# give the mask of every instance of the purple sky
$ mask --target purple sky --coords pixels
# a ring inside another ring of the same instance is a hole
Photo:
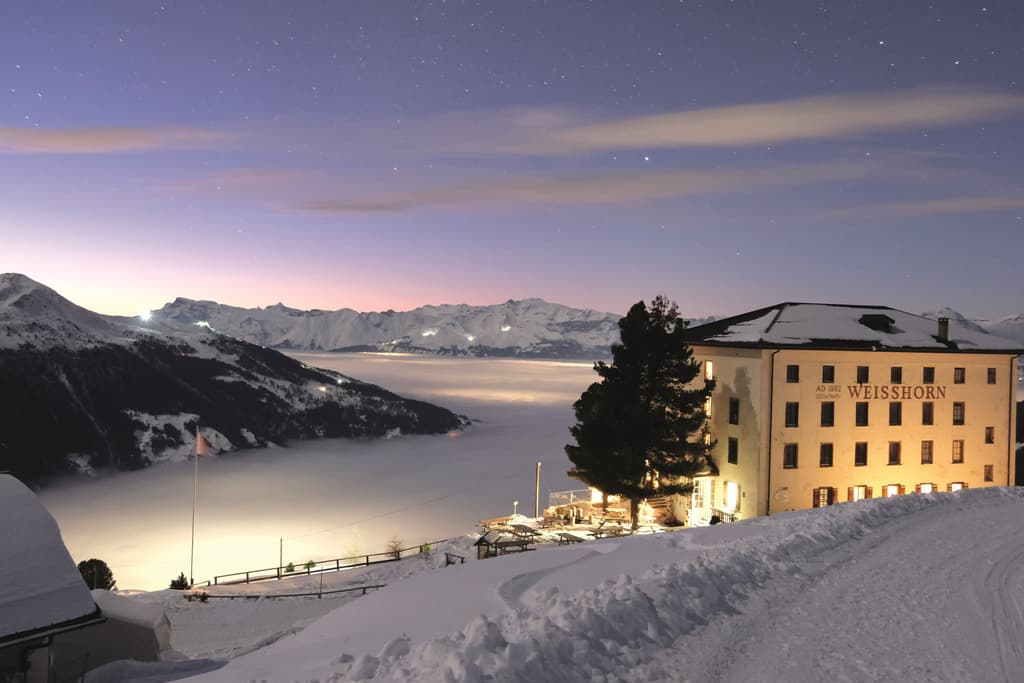
[[[182,295],[248,306],[282,302],[301,308],[405,309],[428,303],[491,303],[528,296],[615,312],[664,292],[688,315],[731,314],[786,300],[884,304],[917,312],[948,304],[970,315],[991,317],[1024,311],[1020,258],[1024,228],[1024,39],[1024,3],[1008,1],[724,2],[403,2],[393,1],[41,2],[5,2],[0,10],[0,272],[23,272],[95,311],[132,314]]]

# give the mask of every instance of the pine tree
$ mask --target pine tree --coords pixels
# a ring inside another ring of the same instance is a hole
[[[575,466],[568,474],[608,494],[622,495],[631,501],[631,525],[637,529],[640,500],[651,496],[690,492],[692,488],[692,478],[707,467],[710,445],[705,442],[706,426],[705,401],[715,386],[713,381],[695,382],[701,369],[682,337],[686,323],[679,317],[677,305],[658,295],[647,308],[643,301],[636,303],[619,323],[621,342],[612,346],[613,360],[610,365],[600,362],[594,366],[602,381],[591,385],[574,405],[577,422],[570,430],[577,444],[565,446],[567,454]]]
[[[116,588],[116,582],[109,567],[103,560],[93,558],[80,562],[77,566],[78,569],[88,587],[92,590],[98,589],[109,590]]]

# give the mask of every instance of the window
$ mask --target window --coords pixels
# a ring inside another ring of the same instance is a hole
[[[923,367],[923,384],[934,384],[935,369],[934,367]]]
[[[858,485],[856,486],[849,487],[848,492],[848,501],[856,501],[871,498],[871,487],[864,485]]]
[[[953,402],[953,416],[952,421],[953,425],[965,425],[965,404],[962,402]]]
[[[990,465],[984,465],[984,482],[993,482],[993,465],[989,464]]]
[[[819,467],[833,467],[833,443],[822,443],[820,447]]]
[[[855,445],[855,460],[854,462],[855,466],[867,466],[868,446],[867,442],[857,442]]]
[[[738,464],[738,439],[734,437],[728,437],[728,463],[733,464]]]
[[[704,372],[704,376],[705,380],[713,380],[714,378],[713,363],[710,359],[705,362]]]
[[[706,418],[711,418],[713,413],[712,408],[712,399],[710,395],[705,398],[704,403],[704,412]]]
[[[893,497],[905,494],[904,493],[904,486],[901,484],[891,484],[883,486],[883,493],[884,497]]]
[[[787,402],[785,405],[785,427],[798,427],[799,419],[799,402]]]
[[[985,444],[994,444],[994,427],[988,425],[985,429]]]
[[[829,506],[836,502],[836,489],[833,487],[820,487],[814,489],[813,492],[812,506],[813,508]]]
[[[706,484],[706,480],[698,478],[694,480],[694,484],[691,497],[691,508],[696,509],[705,508],[705,498],[704,493]]]
[[[889,426],[898,426],[902,424],[902,402],[890,402],[889,407]]]
[[[901,465],[901,442],[897,441],[889,441],[889,450],[888,465]]]
[[[964,461],[964,440],[954,440],[952,443],[952,464],[962,464]]]
[[[730,482],[726,481],[724,486],[725,490],[725,497],[724,506],[726,511],[731,512],[736,512],[738,509],[740,500],[738,486],[737,482]]]
[[[855,422],[856,426],[868,426],[868,416],[869,410],[867,402],[857,402],[855,406]]]
[[[822,383],[830,384],[835,382],[835,367],[832,365],[822,365]]]
[[[917,493],[927,494],[928,493],[933,493],[935,490],[935,485],[932,483],[919,483],[915,489]]]
[[[739,425],[739,416],[740,408],[739,399],[735,398],[729,398],[729,416],[728,420],[730,424]]]
[[[922,402],[922,425],[934,425],[934,402]]]
[[[963,482],[952,482],[947,485],[947,491],[951,492],[955,492],[967,488],[967,485]]]
[[[923,440],[921,443],[921,464],[933,464],[933,440]]]
[[[893,384],[902,384],[902,367],[892,367],[890,374],[890,382]]]
[[[794,364],[790,364],[786,366],[786,379],[787,383],[795,383],[799,382],[799,365]]]
[[[955,367],[954,370],[954,384],[965,384],[965,368],[961,367]]]
[[[798,467],[798,445],[794,443],[789,443],[784,445],[783,464],[783,469],[794,469]]]
[[[856,373],[856,381],[861,384],[869,382],[869,370],[868,366],[857,366]]]
[[[996,384],[996,368],[987,368],[987,384]]]
[[[820,426],[825,427],[830,427],[834,426],[835,405],[833,401],[821,402],[821,413]]]

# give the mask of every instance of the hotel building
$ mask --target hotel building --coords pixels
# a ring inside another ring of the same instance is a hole
[[[1018,344],[942,319],[937,321],[886,307],[785,303],[687,329],[686,338],[707,377],[717,382],[707,405],[716,475],[697,478],[690,500],[676,500],[676,516],[694,525],[706,524],[713,515],[728,521],[867,498],[1014,484],[1015,410]]]

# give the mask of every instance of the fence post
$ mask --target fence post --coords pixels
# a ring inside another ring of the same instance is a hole
[[[249,584],[250,582],[250,575],[249,571],[246,571],[246,584]]]

